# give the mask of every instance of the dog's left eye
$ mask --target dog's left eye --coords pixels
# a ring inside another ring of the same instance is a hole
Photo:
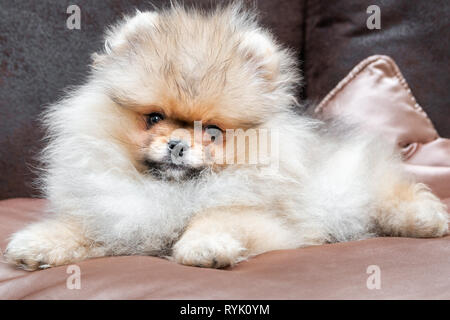
[[[222,129],[215,125],[208,125],[205,127],[205,131],[211,136],[211,141],[213,142],[222,135],[223,131]]]
[[[163,120],[164,120],[164,116],[160,113],[155,113],[157,112],[146,115],[146,120],[147,124],[149,127]]]

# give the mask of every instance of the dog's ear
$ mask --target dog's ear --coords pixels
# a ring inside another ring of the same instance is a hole
[[[156,26],[158,18],[158,13],[149,11],[145,12],[136,11],[135,16],[127,16],[118,24],[107,30],[105,37],[103,52],[98,53],[94,53],[91,57],[94,65],[98,64],[105,60],[105,58],[115,52],[119,52],[128,46],[130,40],[131,42],[134,36],[138,36],[144,33],[147,33]]]
[[[255,65],[257,69],[266,80],[275,80],[279,74],[280,70],[280,54],[278,46],[270,34],[261,30],[251,30],[243,33],[239,48],[246,59],[251,63]]]

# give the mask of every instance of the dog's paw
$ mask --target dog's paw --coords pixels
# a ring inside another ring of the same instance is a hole
[[[33,233],[28,230],[25,230],[14,234],[5,251],[4,256],[7,262],[15,265],[22,269],[29,271],[33,271],[37,269],[41,269],[64,264],[70,261],[71,254],[62,246],[46,238],[42,238]]]
[[[392,221],[395,222],[393,227],[400,231],[393,234],[410,237],[440,237],[448,234],[448,230],[449,216],[447,212],[446,207],[427,187],[422,184],[415,184],[413,190],[413,192],[409,200],[398,203],[392,211],[394,213]]]
[[[242,247],[241,243],[230,235],[225,233],[222,234],[206,235],[195,233],[190,233],[183,236],[173,247],[173,257],[176,262],[186,265],[211,268],[221,268],[233,265],[246,258],[246,249]]]
[[[66,264],[85,259],[91,250],[90,246],[87,246],[78,238],[72,232],[61,226],[55,229],[53,223],[49,222],[48,224],[42,223],[31,225],[25,229],[14,234],[13,235],[3,255],[6,262],[13,264],[20,268],[28,271],[32,271]]]

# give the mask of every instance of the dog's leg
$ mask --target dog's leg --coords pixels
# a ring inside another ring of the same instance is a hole
[[[392,180],[386,178],[387,183],[384,184],[376,211],[375,221],[380,233],[384,235],[411,237],[439,237],[448,233],[448,224],[449,218],[445,206],[424,184],[398,179]]]
[[[67,264],[79,261],[91,257],[103,256],[105,254],[104,249],[93,242],[88,240],[84,235],[81,226],[73,221],[53,219],[45,219],[45,220],[32,224],[17,233],[13,234],[4,254],[7,262],[14,264],[23,269],[29,271]]]
[[[185,232],[173,248],[173,259],[181,264],[205,267],[220,268],[235,264],[251,256],[272,250],[292,248],[296,246],[293,241],[294,238],[289,230],[272,215],[257,208],[245,207],[222,207],[213,209],[197,214],[191,221]]]

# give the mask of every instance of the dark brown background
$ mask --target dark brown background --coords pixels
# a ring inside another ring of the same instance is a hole
[[[351,0],[332,1],[322,0],[260,0],[255,2],[261,13],[262,23],[273,30],[280,41],[297,52],[304,71],[305,85],[299,96],[317,103],[361,60],[372,54],[388,54],[397,62],[418,101],[429,115],[441,135],[450,137],[450,76],[449,72],[450,58],[449,50],[450,46],[450,2],[446,0],[385,0],[381,1]],[[36,121],[44,106],[57,100],[63,93],[64,88],[82,83],[87,71],[90,54],[102,47],[102,34],[105,27],[136,8],[143,10],[152,8],[148,1],[130,0],[57,0],[28,1],[24,0],[0,0],[0,199],[13,197],[39,195],[30,185],[34,177],[32,171],[34,164],[33,157],[42,146],[42,133]],[[81,8],[81,30],[70,30],[66,28],[66,8],[73,3]],[[377,4],[381,9],[381,30],[370,30],[366,28],[367,6]],[[186,4],[195,3],[207,8],[214,0],[191,1]],[[160,7],[169,1],[153,0],[153,4]]]

